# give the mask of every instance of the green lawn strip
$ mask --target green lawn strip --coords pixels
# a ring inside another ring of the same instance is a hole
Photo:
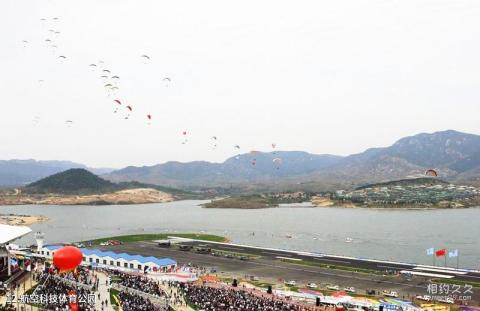
[[[224,237],[215,235],[206,234],[184,233],[164,233],[160,234],[142,234],[130,235],[116,236],[97,239],[86,241],[81,242],[85,244],[90,244],[97,245],[103,242],[106,242],[110,240],[115,240],[120,241],[125,243],[132,242],[136,242],[167,239],[170,236],[199,240],[202,240],[214,242],[225,242],[228,240]]]
[[[470,281],[464,281],[452,279],[432,279],[432,282],[439,284],[446,284],[465,285],[471,285],[471,286],[476,288],[480,288],[480,282]]]
[[[324,264],[322,263],[311,261],[301,261],[285,259],[281,259],[281,261],[286,263],[306,266],[310,266],[323,268],[330,269],[346,271],[351,272],[368,274],[383,275],[384,273],[380,271],[368,269],[359,268],[339,265]]]
[[[253,285],[257,287],[264,288],[268,288],[270,286],[274,287],[274,284],[266,282],[256,281],[246,280],[245,282]]]

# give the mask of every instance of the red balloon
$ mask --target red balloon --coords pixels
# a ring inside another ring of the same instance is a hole
[[[81,264],[83,258],[83,254],[78,248],[71,246],[66,246],[54,252],[53,260],[53,264],[62,272],[67,272],[73,270]]]

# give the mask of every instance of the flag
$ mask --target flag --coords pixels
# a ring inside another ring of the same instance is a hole
[[[434,251],[435,252],[433,247],[426,250],[426,252],[427,256],[431,256],[434,255]]]
[[[459,254],[458,249],[456,249],[452,251],[449,251],[448,255],[450,256],[448,257],[458,257]]]
[[[440,249],[439,251],[438,249],[435,253],[436,257],[441,257],[446,255],[446,249]]]

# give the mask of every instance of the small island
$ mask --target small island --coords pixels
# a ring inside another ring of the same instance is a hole
[[[286,193],[279,193],[259,194],[245,195],[230,197],[214,200],[203,205],[203,207],[208,208],[251,209],[256,209],[277,207],[281,204],[301,203],[310,201],[312,197],[312,194],[304,192],[290,192]]]

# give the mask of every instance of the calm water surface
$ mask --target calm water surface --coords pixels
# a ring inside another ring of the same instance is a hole
[[[480,269],[480,208],[452,210],[402,210],[330,208],[288,207],[254,210],[205,209],[197,205],[206,201],[179,201],[171,203],[136,205],[85,206],[0,206],[0,213],[7,213],[45,215],[51,220],[47,223],[32,225],[32,230],[45,232],[47,243],[84,240],[115,235],[139,233],[182,232],[205,232],[227,236],[235,243],[361,257],[388,259],[398,261],[432,264],[432,257],[425,256],[425,249],[432,247],[452,249],[459,249],[460,255],[459,260],[460,266]],[[33,242],[33,234],[19,241],[24,244]],[[448,265],[457,266],[456,258],[448,258]],[[438,263],[445,264],[442,258]]]

